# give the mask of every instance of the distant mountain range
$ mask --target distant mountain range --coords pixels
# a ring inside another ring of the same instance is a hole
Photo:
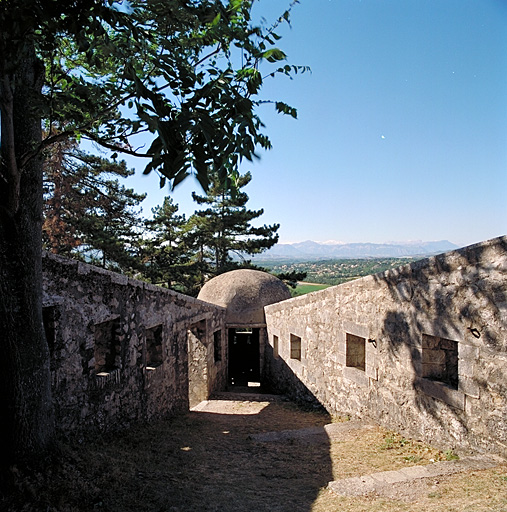
[[[380,244],[370,243],[359,243],[321,242],[307,241],[289,244],[278,244],[267,251],[254,257],[254,261],[288,260],[311,261],[315,260],[349,258],[371,258],[394,257],[425,257],[457,249],[458,246],[446,240],[426,242],[421,241],[413,242],[401,242]]]

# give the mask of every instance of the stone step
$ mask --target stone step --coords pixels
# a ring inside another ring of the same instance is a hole
[[[484,456],[470,456],[464,457],[458,460],[448,461],[441,461],[426,465],[409,467],[398,470],[379,472],[361,476],[342,479],[329,482],[328,487],[333,493],[343,496],[364,496],[370,494],[382,494],[385,489],[390,487],[394,484],[409,484],[415,481],[423,479],[441,477],[459,473],[493,468],[505,463],[505,461],[493,456]]]

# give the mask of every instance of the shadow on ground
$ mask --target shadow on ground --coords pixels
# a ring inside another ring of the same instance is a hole
[[[322,427],[331,420],[329,416],[321,412],[303,411],[293,404],[273,395],[246,395],[221,393],[216,400],[206,402],[185,417],[174,421],[171,430],[171,439],[166,440],[163,449],[175,470],[171,482],[176,510],[229,511],[309,511],[320,489],[332,479],[332,475],[328,443],[310,443],[303,440],[278,443],[263,443],[253,440],[256,433],[313,427]]]
[[[0,510],[88,511],[105,510],[109,512],[154,511],[187,512],[191,511],[242,512],[309,512],[319,492],[332,478],[328,436],[316,443],[302,439],[268,443],[255,440],[256,434],[297,429],[316,428],[325,434],[324,425],[330,422],[329,416],[321,411],[305,410],[279,396],[250,394],[222,393],[216,399],[204,402],[185,415],[133,428],[126,432],[72,445],[64,444],[62,455],[51,468],[38,475],[16,473],[12,475],[15,489],[11,496],[0,498]]]

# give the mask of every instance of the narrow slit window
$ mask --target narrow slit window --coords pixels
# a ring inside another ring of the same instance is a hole
[[[219,330],[213,333],[214,353],[214,362],[220,362],[222,359],[222,332],[223,331]]]
[[[275,335],[273,335],[273,354],[275,358],[278,358],[279,356],[279,337]]]

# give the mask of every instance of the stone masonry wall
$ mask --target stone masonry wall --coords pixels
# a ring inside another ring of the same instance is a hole
[[[43,259],[43,316],[52,358],[51,364],[53,393],[58,427],[63,431],[108,430],[123,428],[132,423],[189,410],[189,381],[193,378],[192,371],[205,373],[204,399],[215,390],[225,389],[226,383],[226,356],[215,362],[214,332],[224,329],[225,309],[165,289],[138,281],[82,263],[46,254]],[[200,337],[205,362],[195,369],[188,361],[194,358],[188,351],[191,327],[197,323],[201,326]],[[226,355],[225,337],[221,338],[219,349]]]
[[[387,427],[447,449],[488,451],[507,456],[507,236],[424,260],[386,272],[265,307],[269,341],[266,353],[266,377],[273,387],[296,398],[319,401],[331,413],[374,419]]]

